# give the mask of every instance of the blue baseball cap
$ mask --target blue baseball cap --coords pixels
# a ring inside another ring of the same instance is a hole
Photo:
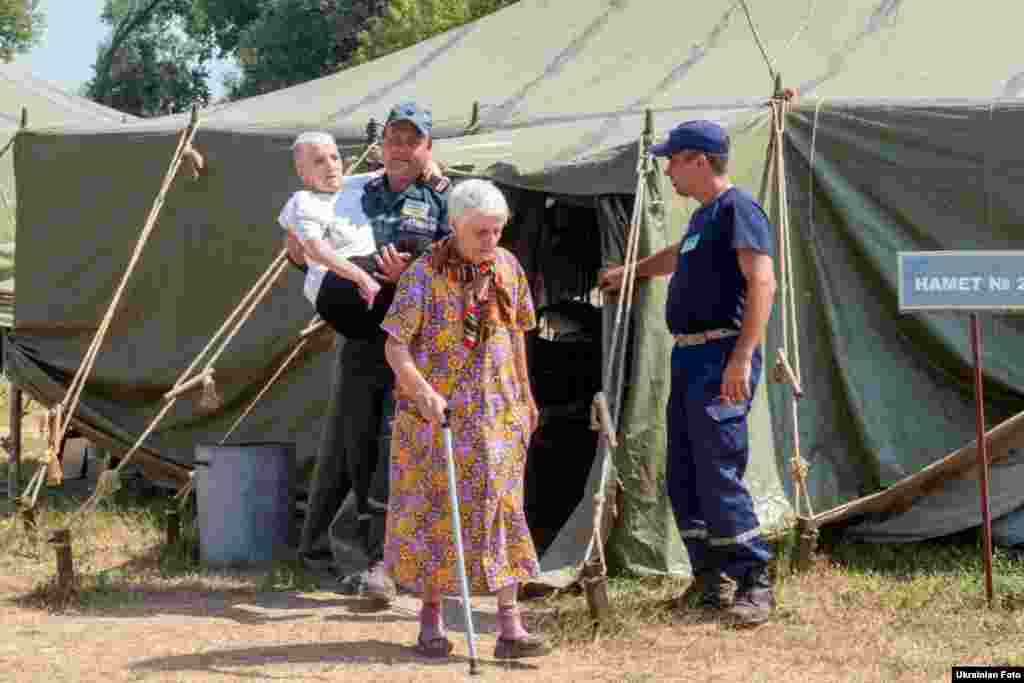
[[[414,102],[407,102],[394,106],[391,110],[386,121],[385,126],[398,121],[409,121],[415,125],[422,135],[429,137],[431,135],[432,123],[432,115],[429,109],[421,107]]]
[[[686,121],[671,130],[667,140],[660,144],[652,145],[649,149],[650,153],[657,157],[667,157],[684,150],[702,151],[711,154],[727,156],[729,151],[729,138],[725,130],[716,123],[706,120]]]

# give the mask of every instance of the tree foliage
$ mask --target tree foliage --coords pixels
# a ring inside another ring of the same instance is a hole
[[[193,102],[206,102],[210,94],[205,85],[210,61],[215,58],[233,59],[241,73],[226,85],[230,100],[265,93],[321,77],[389,53],[474,20],[510,4],[516,0],[108,0],[103,19],[112,27],[111,37],[101,47],[94,80],[90,83],[89,96],[116,108],[146,115],[184,109]]]
[[[99,46],[94,78],[86,86],[87,95],[94,100],[116,109],[139,116],[155,116],[185,111],[195,104],[205,105],[211,97],[207,83],[209,74],[207,66],[211,53],[210,45],[188,35],[186,21],[189,16],[192,3],[187,0],[107,0],[101,18],[111,29],[110,37]]]
[[[345,5],[317,0],[279,0],[266,3],[257,17],[243,26],[234,25],[232,33],[226,34],[230,41],[223,47],[230,47],[241,70],[241,77],[228,89],[232,99],[261,94],[313,79],[330,73],[336,69],[339,57],[338,24],[348,18]]]
[[[513,3],[517,0],[389,0],[387,11],[382,16],[369,18],[366,29],[359,33],[356,47],[346,65],[354,65],[375,59],[425,40],[431,37],[476,20]]]
[[[16,54],[25,52],[38,43],[45,28],[45,21],[43,13],[39,8],[39,0],[0,0],[0,61],[11,62]]]

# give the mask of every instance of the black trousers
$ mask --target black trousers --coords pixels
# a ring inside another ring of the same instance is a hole
[[[318,294],[315,308],[320,317],[347,340],[376,338],[381,334],[380,325],[387,312],[394,297],[395,285],[388,283],[382,283],[381,289],[374,301],[373,307],[368,309],[355,284],[351,281],[341,277],[329,270],[325,275]]]
[[[390,446],[394,410],[393,391],[394,385],[393,374],[384,357],[384,342],[386,338],[383,333],[374,339],[344,341],[338,359],[339,364],[328,410],[325,433],[322,439],[309,501],[309,511],[303,530],[300,551],[307,552],[326,529],[349,493],[354,493],[366,553],[371,563],[382,559],[389,488]]]
[[[391,427],[394,413],[393,391],[394,379],[384,353],[386,334],[379,327],[394,297],[395,285],[383,283],[372,308],[368,310],[355,284],[329,271],[324,278],[317,298],[316,309],[319,315],[344,338],[332,384],[326,424],[310,494],[309,511],[303,530],[300,550],[309,551],[350,492],[354,492],[361,524],[365,531],[366,551],[372,563],[382,557],[388,499]]]
[[[344,458],[355,495],[360,518],[368,523],[367,549],[371,562],[382,558],[389,487],[390,450],[394,408],[394,375],[385,358],[384,349],[386,336],[383,332],[375,338],[362,340],[348,340],[342,351],[342,380],[343,392],[341,408]]]

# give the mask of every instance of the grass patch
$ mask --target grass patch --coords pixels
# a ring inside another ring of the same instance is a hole
[[[200,565],[194,507],[181,510],[181,529],[177,544],[166,545],[167,510],[176,505],[170,498],[143,485],[133,486],[129,468],[125,472],[126,486],[100,504],[72,528],[72,554],[76,581],[71,591],[62,590],[56,583],[55,550],[47,541],[54,530],[66,528],[89,492],[82,482],[66,481],[62,487],[42,487],[36,506],[36,531],[28,533],[9,498],[0,498],[0,575],[6,584],[24,588],[15,602],[21,605],[51,611],[107,609],[141,604],[149,594],[185,591],[204,593],[227,592],[305,591],[317,588],[317,579],[297,560],[284,560],[262,569],[214,569]],[[19,494],[44,459],[45,441],[39,418],[46,413],[41,405],[25,398],[23,423]],[[9,383],[0,381],[0,435],[9,434]],[[0,457],[0,487],[6,488],[9,460]]]
[[[674,618],[665,603],[682,592],[689,583],[689,579],[670,577],[608,577],[607,588],[612,609],[609,619],[597,626],[593,622],[582,590],[574,588],[556,593],[531,603],[530,608],[534,615],[531,621],[531,627],[540,630],[557,646],[581,644],[597,639],[628,639],[636,637],[646,626],[671,624]]]
[[[1024,622],[1024,563],[1021,552],[996,547],[993,562],[995,604],[988,608],[984,586],[984,567],[978,534],[973,532],[937,541],[900,545],[859,544],[833,539],[818,554],[808,573],[789,573],[785,556],[780,560],[775,578],[777,606],[774,622],[759,632],[764,648],[784,652],[804,652],[809,666],[851,671],[852,680],[944,680],[953,664],[1021,664],[1024,660],[1024,642],[1018,637]],[[530,623],[561,647],[585,647],[595,641],[617,641],[624,647],[649,647],[665,634],[687,630],[697,658],[705,647],[710,658],[735,639],[749,638],[695,612],[681,613],[669,609],[665,603],[685,589],[688,579],[613,577],[607,582],[613,613],[608,622],[595,629],[581,591],[567,590],[530,604],[535,615]],[[775,544],[780,556],[788,549]]]
[[[938,540],[904,544],[876,544],[831,542],[827,549],[832,562],[867,596],[879,594],[884,605],[899,608],[919,609],[931,604],[952,608],[973,609],[987,605],[982,538],[979,529],[969,531]],[[992,565],[994,606],[1014,610],[1024,605],[1024,551],[995,546],[993,550]]]
[[[317,588],[318,577],[310,574],[298,560],[283,560],[264,568],[209,568],[200,564],[198,554],[198,533],[193,512],[184,509],[178,541],[171,546],[166,543],[167,510],[176,505],[168,496],[139,495],[129,490],[120,490],[72,527],[72,554],[76,579],[72,591],[62,590],[56,583],[55,550],[47,541],[54,530],[68,527],[84,497],[66,495],[59,489],[44,489],[36,510],[37,527],[34,533],[27,531],[20,519],[11,512],[0,518],[0,544],[6,551],[0,555],[0,575],[31,588],[16,601],[21,605],[56,612],[74,610],[98,610],[140,604],[148,595],[178,591],[206,593],[227,592],[308,591]]]

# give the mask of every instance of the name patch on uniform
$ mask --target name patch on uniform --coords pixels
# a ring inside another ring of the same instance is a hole
[[[689,236],[685,239],[681,247],[680,252],[682,255],[694,249],[698,245],[700,238],[700,233]]]
[[[429,213],[429,205],[425,202],[413,200],[406,200],[403,204],[402,215],[425,221],[428,217]]]

